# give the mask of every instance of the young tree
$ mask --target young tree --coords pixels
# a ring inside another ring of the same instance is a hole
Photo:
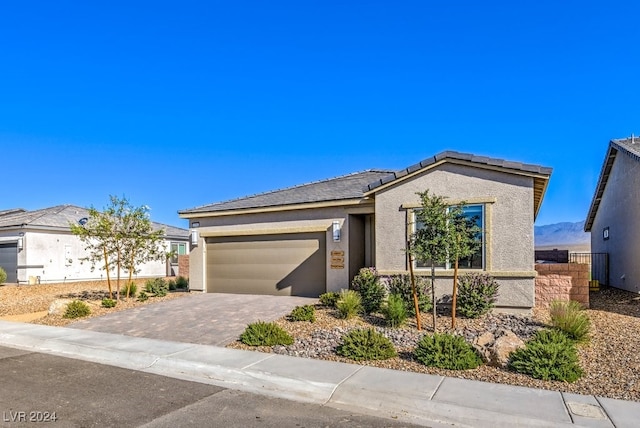
[[[162,243],[164,236],[164,230],[154,230],[148,214],[149,209],[145,206],[135,207],[125,198],[110,196],[110,205],[101,212],[92,207],[89,211],[89,217],[84,224],[71,224],[72,233],[76,235],[85,243],[89,256],[83,259],[92,262],[92,269],[99,263],[104,263],[103,267],[106,271],[110,299],[113,295],[109,272],[115,267],[117,274],[117,288],[116,295],[119,300],[121,269],[125,269],[129,274],[129,279],[126,296],[129,295],[131,279],[139,264],[153,260],[160,260],[166,256]]]
[[[431,285],[433,308],[433,327],[436,331],[436,309],[435,286],[435,264],[446,263],[449,237],[448,230],[449,225],[448,216],[448,207],[443,197],[432,194],[427,191],[417,193],[421,202],[421,209],[415,211],[416,224],[408,242],[408,252],[425,265],[431,265]],[[411,285],[414,296],[414,303],[417,299],[415,286]]]
[[[457,285],[459,262],[461,259],[472,256],[477,250],[480,244],[477,236],[481,231],[476,222],[476,218],[471,218],[465,215],[462,208],[463,203],[449,208],[449,237],[448,241],[449,257],[454,263],[454,272],[452,296],[452,319],[451,328],[454,329],[456,325],[457,291]]]

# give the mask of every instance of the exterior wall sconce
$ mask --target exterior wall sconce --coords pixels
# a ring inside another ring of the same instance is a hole
[[[603,230],[603,240],[608,240],[609,238],[609,227],[605,227]]]
[[[194,230],[194,231],[191,232],[191,245],[194,246],[198,246],[199,236],[199,232]]]
[[[341,238],[341,233],[340,222],[338,221],[333,221],[332,226],[333,241],[336,242],[340,242]]]
[[[24,239],[23,237],[19,237],[17,241],[17,249],[18,251],[22,251],[24,246]]]

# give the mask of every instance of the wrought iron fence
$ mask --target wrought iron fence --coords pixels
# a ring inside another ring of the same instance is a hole
[[[581,263],[590,265],[591,280],[598,280],[601,285],[609,285],[609,260],[608,253],[569,253],[569,263]]]

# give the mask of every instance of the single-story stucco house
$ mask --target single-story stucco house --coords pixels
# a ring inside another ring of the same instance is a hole
[[[7,273],[7,283],[56,282],[106,279],[106,272],[97,266],[93,271],[90,263],[80,260],[86,256],[85,246],[78,237],[71,233],[70,224],[79,222],[89,217],[89,213],[87,209],[71,205],[61,205],[32,211],[17,209],[0,211],[0,265]],[[189,230],[153,222],[154,228],[165,230],[165,246],[168,251],[173,251],[177,254],[188,254]],[[169,261],[149,262],[142,265],[136,277],[154,277],[179,274],[176,257]]]
[[[183,210],[178,214],[190,222],[192,247],[190,253],[190,287],[191,291],[316,296],[325,292],[346,289],[360,268],[374,265],[381,275],[406,274],[409,268],[405,249],[408,235],[412,232],[414,211],[420,207],[418,193],[426,190],[444,197],[452,204],[466,203],[466,210],[478,218],[482,231],[482,248],[462,271],[486,272],[497,278],[501,285],[498,306],[510,310],[528,310],[534,306],[534,220],[539,210],[551,173],[551,168],[449,151],[445,151],[400,171],[370,170],[233,200]],[[450,294],[453,271],[448,263],[437,270],[436,291],[440,296]],[[431,269],[415,265],[417,274],[428,275]]]
[[[598,181],[587,216],[584,228],[585,232],[591,232],[591,253],[607,254],[608,266],[606,278],[594,278],[605,284],[633,292],[640,293],[640,264],[637,259],[640,252],[640,195],[637,191],[640,187],[640,141],[635,137],[623,139],[610,140]]]

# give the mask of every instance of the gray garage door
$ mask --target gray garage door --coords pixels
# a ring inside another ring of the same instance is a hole
[[[6,271],[7,275],[7,283],[17,283],[17,243],[0,243],[0,266]]]
[[[316,297],[326,291],[326,255],[325,232],[271,235],[207,238],[207,291],[228,293],[286,295]]]

